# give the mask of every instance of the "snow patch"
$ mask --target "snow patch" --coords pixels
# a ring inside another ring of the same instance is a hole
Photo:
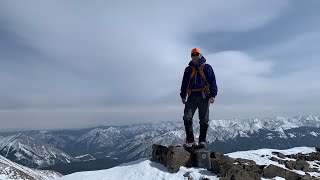
[[[313,131],[308,134],[315,136],[316,138],[318,135],[319,134]]]
[[[296,135],[292,133],[288,133],[289,137],[292,138],[296,137]]]

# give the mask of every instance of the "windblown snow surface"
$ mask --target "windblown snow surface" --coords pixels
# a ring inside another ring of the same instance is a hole
[[[181,167],[177,173],[169,173],[166,168],[162,165],[151,161],[147,159],[140,159],[140,160],[129,162],[110,169],[104,170],[83,172],[79,172],[62,177],[61,177],[56,180],[120,180],[118,179],[127,180],[183,180],[188,178],[184,176],[187,172],[192,179],[200,179],[207,178],[211,180],[215,180],[219,179],[216,175],[210,172],[205,169],[199,168],[191,168]],[[284,166],[268,159],[274,156],[277,157],[271,153],[274,152],[280,152],[286,155],[293,154],[301,153],[305,154],[315,152],[315,148],[305,147],[298,147],[290,149],[285,150],[267,149],[263,149],[237,152],[226,154],[233,158],[243,158],[255,161],[258,165],[266,165],[273,164],[285,168]],[[312,173],[311,175],[315,176],[320,177],[320,173]],[[305,174],[305,172],[296,170],[294,171],[300,174]],[[285,178],[277,177],[276,176],[275,180],[282,180]],[[317,167],[312,165],[315,162],[309,162],[311,167]]]

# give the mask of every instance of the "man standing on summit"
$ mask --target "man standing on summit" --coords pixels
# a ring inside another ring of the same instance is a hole
[[[198,108],[200,124],[200,133],[198,143],[199,148],[206,148],[206,140],[209,118],[209,102],[213,105],[218,89],[216,83],[215,75],[212,67],[208,64],[206,64],[206,60],[202,54],[200,48],[195,48],[191,50],[191,60],[188,65],[185,69],[182,82],[180,95],[182,99],[183,104],[185,104],[184,113],[183,117],[186,134],[186,141],[185,145],[188,147],[191,147],[196,144],[194,137],[193,130],[193,117],[197,108]],[[186,100],[187,94],[188,96]]]

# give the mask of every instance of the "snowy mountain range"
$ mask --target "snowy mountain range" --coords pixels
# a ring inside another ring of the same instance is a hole
[[[79,172],[58,178],[57,180],[102,180],[106,179],[111,180],[125,179],[136,180],[147,180],[151,179],[156,180],[181,180],[188,179],[201,180],[205,179],[212,180],[216,180],[220,179],[217,175],[205,169],[201,168],[187,168],[182,166],[177,173],[169,173],[166,167],[161,164],[151,161],[147,159],[138,160],[123,164],[119,166],[105,170],[97,171]],[[309,175],[310,179],[315,179],[320,178],[320,173],[316,172],[306,172],[301,170],[289,169],[284,165],[272,160],[280,158],[275,154],[280,153],[284,156],[286,155],[299,154],[306,154],[311,153],[316,151],[315,148],[305,147],[297,147],[291,149],[283,150],[267,149],[263,149],[247,151],[242,151],[226,154],[228,156],[234,159],[238,158],[250,160],[254,161],[258,165],[264,166],[273,165],[294,173],[296,173],[302,176]],[[319,161],[308,161],[308,166],[317,170],[320,170]],[[272,180],[284,180],[284,178],[277,176],[279,177],[272,178]],[[298,161],[294,159],[285,157],[284,159],[289,160],[293,162]],[[266,178],[262,178],[263,180],[267,180]]]
[[[0,150],[0,154],[16,162],[21,163],[30,167],[41,167],[53,165],[51,169],[55,169],[54,165],[61,164],[66,165],[64,171],[69,164],[71,170],[62,172],[66,174],[77,171],[74,165],[83,163],[100,164],[92,162],[101,162],[98,169],[111,168],[104,165],[111,164],[115,166],[121,163],[127,162],[150,156],[152,144],[161,144],[166,145],[183,143],[185,138],[184,126],[182,120],[178,122],[162,122],[132,125],[128,126],[107,126],[76,130],[25,131],[15,132],[6,132],[0,133]],[[241,120],[211,120],[207,138],[209,148],[224,153],[246,150],[265,148],[283,149],[301,146],[318,147],[320,143],[320,117],[317,115],[309,115],[289,118],[282,117],[270,118],[256,118]],[[198,120],[194,120],[194,125],[195,137],[199,136],[199,125]]]
[[[51,145],[42,142],[32,137],[19,133],[20,134],[4,137],[0,137],[0,153],[5,157],[11,159],[11,160],[20,164],[25,165],[29,167],[42,167],[49,166],[53,165],[57,163],[68,163],[76,159],[66,153],[58,149]]]
[[[23,180],[41,180],[54,179],[59,177],[62,176],[61,174],[56,172],[43,170],[37,170],[28,168],[13,162],[7,159],[0,155],[0,179],[3,180],[12,180],[16,179]]]

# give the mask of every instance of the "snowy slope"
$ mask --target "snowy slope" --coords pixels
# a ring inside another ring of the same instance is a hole
[[[13,162],[7,159],[0,155],[0,179],[3,180],[19,179],[20,180],[37,180],[54,179],[59,177],[63,175],[56,172],[50,171],[37,170],[28,168]]]
[[[67,163],[75,159],[71,157],[71,156],[56,148],[50,145],[31,137],[21,134],[5,137],[0,137],[0,151],[1,155],[9,159],[24,165],[31,167],[35,167],[52,165],[58,162]]]
[[[75,143],[78,144],[82,145],[85,148],[90,149],[90,147],[96,147],[97,149],[102,148],[111,147],[115,144],[117,144],[122,141],[125,140],[124,136],[119,129],[118,129],[114,127],[110,127],[106,129],[98,128],[96,128],[94,129],[77,139]]]
[[[82,180],[116,180],[120,179],[141,180],[164,180],[162,179],[171,180],[187,179],[185,178],[186,173],[190,173],[189,176],[196,180],[206,178],[213,180],[219,179],[217,176],[210,172],[205,169],[199,168],[191,168],[181,167],[179,171],[173,174],[168,172],[166,168],[162,165],[151,161],[146,159],[141,159],[136,161],[135,161],[118,166],[110,169],[97,171],[80,172],[68,175],[63,177],[57,178],[57,180],[75,180],[73,179]],[[315,148],[305,147],[299,147],[286,150],[264,149],[248,151],[244,151],[226,154],[233,158],[242,158],[251,160],[255,161],[259,165],[267,165],[272,164],[286,169],[284,165],[279,164],[273,161],[269,160],[270,157],[277,157],[271,153],[274,152],[279,152],[285,155],[295,154],[300,153],[305,154],[315,152]],[[305,172],[296,170],[291,170],[299,174],[305,175]],[[320,173],[311,173],[313,176],[320,177]],[[315,167],[317,166],[312,166],[313,162],[309,162],[311,167]],[[275,179],[279,180],[284,178],[277,177]]]
[[[216,176],[205,169],[197,168],[189,168],[181,167],[179,172],[172,174],[167,171],[167,168],[160,164],[151,161],[146,159],[142,159],[132,162],[123,164],[119,166],[109,169],[105,170],[84,172],[79,172],[56,179],[59,180],[76,180],[74,179],[81,180],[117,180],[121,179],[126,180],[168,180],[185,180],[184,174],[191,171],[190,176],[195,179],[208,178],[214,180],[218,179]]]

